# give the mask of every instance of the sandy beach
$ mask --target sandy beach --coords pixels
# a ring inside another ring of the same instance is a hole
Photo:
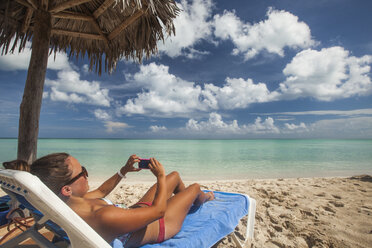
[[[262,179],[231,181],[202,181],[198,182],[203,189],[233,192],[248,194],[257,201],[254,238],[246,247],[364,247],[371,247],[372,241],[372,177],[364,175],[345,178],[302,178],[280,179]],[[128,205],[135,203],[151,185],[151,182],[141,183],[126,182],[124,181],[107,197],[116,203],[124,203]],[[235,231],[236,235],[242,239],[245,232],[246,219],[242,219]],[[218,242],[214,247],[235,247],[231,238],[227,237]],[[91,188],[97,187],[99,181],[90,182]],[[192,182],[185,182],[186,185]]]
[[[245,247],[366,247],[371,247],[372,241],[372,176],[357,176],[348,178],[305,178],[283,179],[264,179],[229,181],[217,181],[199,182],[203,189],[234,192],[247,194],[256,199],[257,203],[254,238],[253,242]],[[149,183],[140,184],[123,182],[108,196],[112,201],[118,203],[124,203],[129,205],[135,203],[150,185]],[[231,238],[224,238],[214,247],[235,247]],[[243,219],[235,231],[238,237],[242,237],[245,230],[243,223],[247,221]]]

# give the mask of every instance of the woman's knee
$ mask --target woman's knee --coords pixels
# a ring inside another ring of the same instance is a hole
[[[194,183],[190,185],[189,188],[190,188],[196,191],[196,192],[200,192],[201,190],[201,188],[199,184],[198,183]]]
[[[180,180],[180,176],[178,172],[177,171],[173,171],[167,175],[167,179],[174,180]]]

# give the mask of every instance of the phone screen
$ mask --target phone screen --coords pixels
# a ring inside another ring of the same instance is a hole
[[[140,163],[139,161],[138,166],[140,169],[149,169],[148,164],[149,166],[150,160],[148,159],[140,159]]]

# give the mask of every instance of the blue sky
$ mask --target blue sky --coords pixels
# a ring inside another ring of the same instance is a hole
[[[159,54],[140,64],[133,61],[119,61],[115,73],[98,75],[88,71],[88,60],[69,60],[66,54],[57,54],[55,62],[53,56],[49,58],[41,113],[39,137],[46,138],[372,138],[372,88],[371,75],[372,53],[372,35],[370,31],[372,2],[363,0],[275,1],[252,0],[248,1],[231,1],[192,0],[194,1],[177,1],[183,11],[175,21],[176,35],[158,44]],[[28,47],[24,53],[0,56],[0,137],[17,137],[20,104],[22,99],[30,52]]]

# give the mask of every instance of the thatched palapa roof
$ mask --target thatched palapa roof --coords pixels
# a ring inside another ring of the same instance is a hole
[[[90,67],[101,74],[103,58],[105,62],[105,71],[112,71],[116,66],[117,61],[124,57],[141,61],[144,55],[148,57],[157,52],[157,41],[164,39],[164,30],[167,35],[175,34],[173,20],[180,11],[173,0],[0,0],[0,45],[3,54],[14,51],[17,47],[21,51],[25,46],[27,41],[33,37],[35,11],[39,11],[42,5],[47,5],[47,10],[52,16],[52,27],[50,43],[51,52],[63,51],[68,52],[70,56],[81,57],[88,56],[90,60]]]

